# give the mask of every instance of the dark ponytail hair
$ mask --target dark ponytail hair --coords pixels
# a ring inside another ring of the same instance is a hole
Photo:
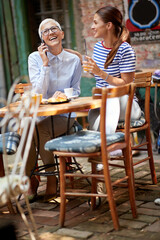
[[[99,9],[99,10],[95,13],[99,15],[104,23],[111,22],[112,22],[115,28],[115,34],[118,39],[115,43],[112,49],[107,57],[106,61],[104,65],[104,69],[105,67],[106,69],[113,60],[120,45],[125,41],[129,43],[130,43],[130,35],[128,29],[124,26],[122,24],[123,18],[121,12],[116,8],[111,6],[107,6]]]

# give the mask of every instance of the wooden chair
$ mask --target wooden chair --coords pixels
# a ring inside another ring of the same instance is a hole
[[[16,94],[20,94],[22,96],[24,92],[24,88],[27,87],[32,86],[32,83],[28,82],[29,83],[20,83],[15,86],[15,92]],[[38,171],[39,170],[38,163],[36,163],[35,170]],[[38,181],[41,181],[40,177],[38,174],[37,177]],[[41,159],[38,154],[37,152],[37,156],[38,160],[42,160]],[[37,127],[36,130],[37,131],[38,131]]]
[[[7,138],[8,146],[10,146],[10,147],[8,154],[11,155],[16,153],[19,143],[20,139],[20,135],[16,133],[12,132],[10,133],[5,133],[5,138]],[[4,153],[2,145],[3,134],[0,134],[0,178],[5,176],[5,170],[3,158],[3,151]],[[8,209],[11,214],[15,214],[15,211],[13,207],[10,199],[8,199],[7,205]]]
[[[36,127],[36,131],[38,142],[37,150],[37,154],[35,166],[32,170],[31,172],[31,176],[34,175],[36,176],[39,181],[41,180],[40,176],[50,176],[55,175],[59,177],[59,162],[57,156],[55,156],[55,163],[51,164],[44,165],[38,166],[38,160],[42,160],[41,159],[39,155],[39,135],[37,125]],[[83,172],[80,166],[77,162],[75,158],[71,159],[68,159],[68,167],[69,171],[78,171]],[[15,86],[15,92],[16,94],[20,94],[22,96],[24,92],[24,87],[32,86],[33,85],[29,82],[27,83],[20,83]],[[80,131],[78,130],[82,127],[79,125],[74,125],[71,130],[72,131]],[[48,171],[49,168],[55,166],[56,170],[54,172],[52,171]],[[85,121],[83,118],[83,126],[87,127],[84,125],[84,121]],[[85,112],[85,117],[87,113],[88,115],[88,112]],[[77,117],[83,117],[81,116],[83,115],[79,116]]]
[[[3,206],[7,204],[11,208],[11,212],[15,212],[11,201],[15,202],[18,209],[30,235],[31,239],[38,239],[38,237],[35,223],[30,206],[28,200],[27,193],[30,185],[29,179],[25,174],[25,168],[30,146],[35,126],[36,118],[39,105],[40,101],[40,96],[37,95],[37,101],[34,100],[31,95],[27,95],[27,97],[21,99],[20,103],[17,103],[17,107],[13,108],[11,103],[15,102],[19,99],[19,95],[15,94],[16,81],[11,88],[8,95],[7,106],[6,104],[7,111],[0,124],[1,128],[0,143],[1,163],[3,168],[4,168],[3,162],[5,162],[5,171],[1,169],[0,186],[1,184],[0,193],[0,206]],[[19,203],[18,198],[21,193],[24,197],[24,200],[26,204],[26,211],[27,209],[33,228],[33,232],[23,209]],[[13,167],[11,171],[9,169],[9,161],[8,156],[11,154],[15,154],[14,157]]]
[[[136,210],[135,197],[134,183],[132,173],[133,173],[131,157],[130,152],[130,135],[128,134],[130,126],[130,118],[132,101],[134,93],[133,85],[128,84],[128,85],[122,87],[118,87],[113,89],[102,88],[93,88],[93,98],[102,98],[102,103],[100,112],[101,116],[100,128],[100,132],[94,131],[81,131],[72,135],[65,136],[54,139],[46,143],[45,149],[51,151],[60,157],[60,195],[61,199],[60,208],[60,226],[63,227],[65,219],[66,203],[66,196],[84,196],[91,197],[91,207],[93,210],[96,206],[96,197],[108,197],[108,200],[111,212],[114,227],[117,231],[119,228],[119,224],[117,211],[115,202],[113,194],[113,186],[124,181],[128,182],[129,197],[132,211],[133,217],[137,216]],[[125,95],[125,93],[129,95],[127,107],[125,121],[126,119],[125,129],[125,133],[120,132],[110,135],[106,135],[105,117],[106,115],[106,99],[114,97],[119,97]],[[117,149],[122,149],[125,157],[125,170],[126,176],[116,181],[111,182],[109,167],[109,157],[108,153]],[[66,161],[68,157],[74,157],[88,157],[94,161],[91,161],[92,167],[92,172],[88,174],[66,173]],[[92,182],[91,193],[87,193],[82,191],[82,189],[73,189],[76,191],[66,191],[66,177],[83,178],[91,178]],[[102,180],[102,178],[105,182],[106,190],[107,194],[97,194],[97,182]],[[96,166],[99,162],[95,160],[102,157],[102,162],[104,166],[103,174],[96,171]]]
[[[149,161],[150,170],[151,172],[151,176],[153,184],[157,184],[157,180],[156,175],[154,163],[152,148],[151,140],[150,123],[150,90],[151,84],[152,74],[153,73],[149,72],[142,73],[137,73],[135,76],[134,86],[135,86],[137,92],[141,87],[145,90],[145,94],[144,113],[139,120],[131,120],[131,124],[130,131],[131,134],[140,133],[144,134],[145,138],[145,141],[141,143],[132,144],[132,151],[136,150],[137,151],[143,152],[147,152],[147,157],[142,158],[138,161],[133,159],[133,166],[135,166],[142,163],[146,161]],[[124,131],[124,129],[120,127],[125,125],[122,123],[124,122],[120,123],[118,128],[117,131]]]
[[[24,92],[24,87],[31,86],[33,85],[30,83],[20,83],[16,85],[15,88],[15,93],[18,94],[22,95]]]
[[[82,123],[83,129],[87,128],[89,124],[87,120],[85,119],[88,117],[88,113],[89,109],[87,109],[77,112],[76,113],[77,119],[80,118],[82,119]]]

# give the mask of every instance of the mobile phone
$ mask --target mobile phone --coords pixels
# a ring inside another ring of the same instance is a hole
[[[42,39],[44,38],[41,38],[41,43],[45,43],[46,42]]]
[[[41,38],[41,43],[44,43],[46,46],[46,44],[42,37]],[[47,57],[47,52],[45,52],[45,53]]]

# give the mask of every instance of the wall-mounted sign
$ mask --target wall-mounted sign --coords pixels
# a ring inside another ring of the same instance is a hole
[[[148,42],[155,42],[160,41],[160,0],[124,0],[125,8],[125,12],[127,9],[126,18],[126,26],[129,30],[130,31],[131,41],[135,43]]]

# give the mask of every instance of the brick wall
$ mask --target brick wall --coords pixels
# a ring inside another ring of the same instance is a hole
[[[92,32],[91,27],[93,19],[94,14],[99,8],[104,6],[107,5],[111,5],[117,7],[123,14],[124,16],[124,10],[125,8],[122,0],[109,0],[105,1],[97,0],[79,0],[78,4],[81,11],[81,19],[83,26],[82,31],[82,35],[86,40],[87,45],[88,55],[92,56],[92,55],[94,44],[99,40],[94,38]],[[137,69],[142,68],[160,68],[160,42],[158,43],[149,43],[134,45],[132,44],[135,50],[137,58]],[[84,53],[84,44],[82,47]]]

